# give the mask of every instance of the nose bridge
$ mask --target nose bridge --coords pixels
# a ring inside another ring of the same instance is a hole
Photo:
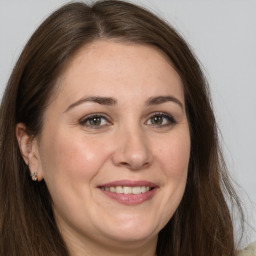
[[[114,161],[116,165],[122,165],[134,170],[138,169],[143,168],[149,165],[152,159],[151,151],[150,149],[148,140],[144,130],[140,125],[133,122],[132,124],[120,127],[118,131],[119,134],[117,144],[116,150],[114,154]]]

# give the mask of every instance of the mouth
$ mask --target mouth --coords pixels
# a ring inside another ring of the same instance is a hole
[[[104,187],[98,187],[101,189],[105,191],[106,191],[119,194],[128,194],[126,195],[133,194],[135,195],[145,193],[154,189],[154,187],[144,186],[111,186],[108,186]]]
[[[154,196],[156,192],[159,187],[155,184],[151,182],[143,181],[135,181],[124,180],[120,181],[117,181],[106,184],[104,184],[97,187],[103,192],[103,194],[110,198],[115,200],[120,203],[127,205],[134,205],[141,204],[149,200]]]

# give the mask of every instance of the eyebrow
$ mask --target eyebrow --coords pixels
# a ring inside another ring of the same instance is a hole
[[[89,97],[83,98],[75,102],[68,106],[68,108],[64,111],[67,112],[71,109],[81,104],[88,102],[92,102],[100,104],[100,105],[113,106],[117,104],[117,100],[113,98],[109,97],[93,96]],[[146,104],[147,106],[158,105],[168,102],[173,102],[179,105],[183,111],[183,105],[176,97],[170,96],[157,96],[155,97],[149,97],[151,98],[147,99]]]
[[[90,102],[99,103],[97,104],[103,105],[112,106],[117,104],[117,100],[113,98],[107,97],[93,96],[91,97],[87,97],[79,100],[73,103],[69,106],[68,107],[65,111],[66,112],[75,107],[83,103]]]
[[[153,105],[157,105],[162,104],[167,102],[171,102],[170,101],[175,103],[179,105],[183,111],[183,105],[176,97],[172,96],[158,96],[156,97],[151,97],[146,101],[146,105],[150,106]]]

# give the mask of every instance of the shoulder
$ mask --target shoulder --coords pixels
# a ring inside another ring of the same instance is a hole
[[[253,243],[252,243],[243,250],[239,252],[238,256],[256,256],[256,242],[255,242]]]

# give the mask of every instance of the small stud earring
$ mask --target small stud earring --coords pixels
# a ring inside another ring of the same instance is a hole
[[[35,172],[31,174],[31,177],[33,181],[37,181],[38,179],[37,172]]]

